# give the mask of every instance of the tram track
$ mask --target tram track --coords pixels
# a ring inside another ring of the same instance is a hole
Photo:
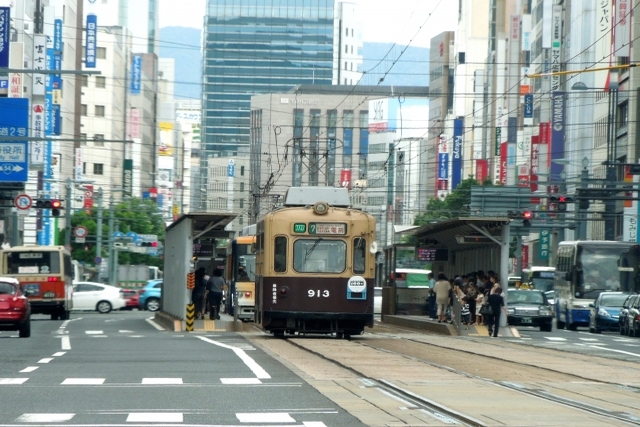
[[[376,339],[355,339],[351,341],[331,340],[310,337],[304,338],[292,337],[282,340],[299,350],[324,360],[352,373],[363,381],[369,387],[375,387],[384,393],[411,404],[413,409],[424,412],[443,425],[487,426],[501,423],[485,422],[485,418],[464,413],[441,402],[411,390],[403,385],[402,381],[396,381],[391,378],[384,379],[376,378],[369,371],[339,355],[340,351],[327,351],[319,344],[319,340],[323,340],[335,347],[356,345],[369,348],[373,352],[380,352],[418,364],[429,366],[472,381],[476,384],[481,383],[489,387],[496,387],[522,395],[528,399],[541,400],[550,404],[563,406],[590,416],[595,416],[622,425],[640,425],[640,414],[633,412],[637,405],[622,402],[615,402],[613,397],[608,401],[599,402],[593,397],[568,388],[563,389],[548,378],[554,378],[560,384],[596,383],[611,388],[616,387],[619,392],[634,394],[639,392],[639,388],[608,381],[598,381],[591,377],[575,375],[561,370],[538,366],[533,363],[522,364],[528,369],[538,371],[542,380],[548,385],[534,383],[525,375],[526,380],[521,382],[507,376],[503,379],[493,378],[478,374],[446,364],[435,362],[424,357],[417,357],[411,353],[427,353],[426,348],[440,352],[460,352],[464,355],[472,355],[476,358],[492,358],[486,363],[511,364],[515,362],[506,358],[497,358],[463,349],[453,349],[449,347],[389,333],[374,333]],[[496,342],[490,344],[499,348],[500,344]],[[507,370],[513,370],[514,366],[509,366]]]

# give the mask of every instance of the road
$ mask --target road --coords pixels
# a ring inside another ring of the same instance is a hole
[[[489,426],[522,425],[606,426],[640,424],[640,382],[634,374],[638,361],[621,358],[620,353],[602,350],[608,346],[625,345],[615,333],[592,336],[607,343],[598,345],[580,338],[591,338],[589,333],[561,331],[543,334],[531,329],[521,328],[522,339],[436,336],[381,324],[350,341],[321,337],[276,339],[249,325],[243,333],[177,333],[159,329],[146,311],[106,313],[73,313],[70,321],[51,321],[42,316],[34,316],[32,338],[20,340],[14,332],[0,332],[0,427],[35,425],[79,427],[170,426],[280,426],[320,427],[413,425],[426,426],[459,425]],[[552,343],[551,337],[565,338],[564,348]]]
[[[154,324],[148,321],[149,312],[116,312],[105,315],[89,313],[73,313],[70,321],[51,321],[42,316],[34,316],[31,339],[14,338],[15,333],[1,332],[2,361],[0,365],[0,426],[19,425],[128,425],[247,425],[258,421],[275,426],[314,426],[363,425],[277,361],[251,345],[237,333],[189,335],[157,330]]]

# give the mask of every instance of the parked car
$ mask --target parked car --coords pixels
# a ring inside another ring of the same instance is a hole
[[[514,289],[507,292],[507,320],[509,325],[536,326],[542,331],[550,332],[552,330],[553,312],[545,293],[540,290],[531,289],[529,290],[522,290]]]
[[[553,290],[549,290],[551,291],[546,291],[545,294],[555,316],[555,291]]]
[[[30,303],[27,297],[29,294],[27,291],[23,292],[18,280],[13,278],[5,277],[0,277],[0,330],[6,330],[10,331],[17,330],[19,333],[19,337],[24,338],[30,337],[31,333],[30,320],[31,310]]]
[[[592,333],[600,333],[604,330],[617,330],[620,326],[619,317],[622,306],[628,296],[628,293],[616,292],[601,292],[594,302],[589,305],[591,309],[590,311],[589,330]]]
[[[125,298],[125,306],[121,310],[131,310],[139,308],[139,296],[137,290],[127,289],[122,289],[124,300]]]
[[[629,302],[629,306],[627,311],[626,328],[627,335],[631,337],[635,337],[640,336],[640,295],[635,295],[636,298],[632,301]]]
[[[154,312],[159,310],[160,306],[161,293],[162,289],[163,281],[161,280],[151,280],[139,291],[139,297],[138,308]]]
[[[375,287],[374,290],[374,314],[381,314],[382,298],[382,287]]]
[[[633,303],[640,296],[633,294],[627,297],[623,303],[619,315],[619,329],[620,335],[628,335],[628,312],[630,307]]]
[[[73,310],[82,310],[97,311],[103,314],[111,312],[113,310],[118,310],[125,306],[125,302],[123,293],[121,289],[117,287],[95,282],[76,282],[73,286],[74,290],[73,295]]]

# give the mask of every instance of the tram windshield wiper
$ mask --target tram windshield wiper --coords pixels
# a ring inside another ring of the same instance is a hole
[[[319,243],[324,239],[322,238],[318,238],[310,248],[306,250],[305,256],[303,262],[303,264],[306,263],[306,262],[308,258],[315,249]]]

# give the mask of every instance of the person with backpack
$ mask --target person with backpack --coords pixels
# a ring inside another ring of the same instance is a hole
[[[208,299],[210,310],[209,317],[211,320],[220,319],[220,307],[223,295],[223,291],[226,287],[226,283],[223,277],[222,278],[223,272],[221,269],[215,269],[212,276],[207,283]]]

